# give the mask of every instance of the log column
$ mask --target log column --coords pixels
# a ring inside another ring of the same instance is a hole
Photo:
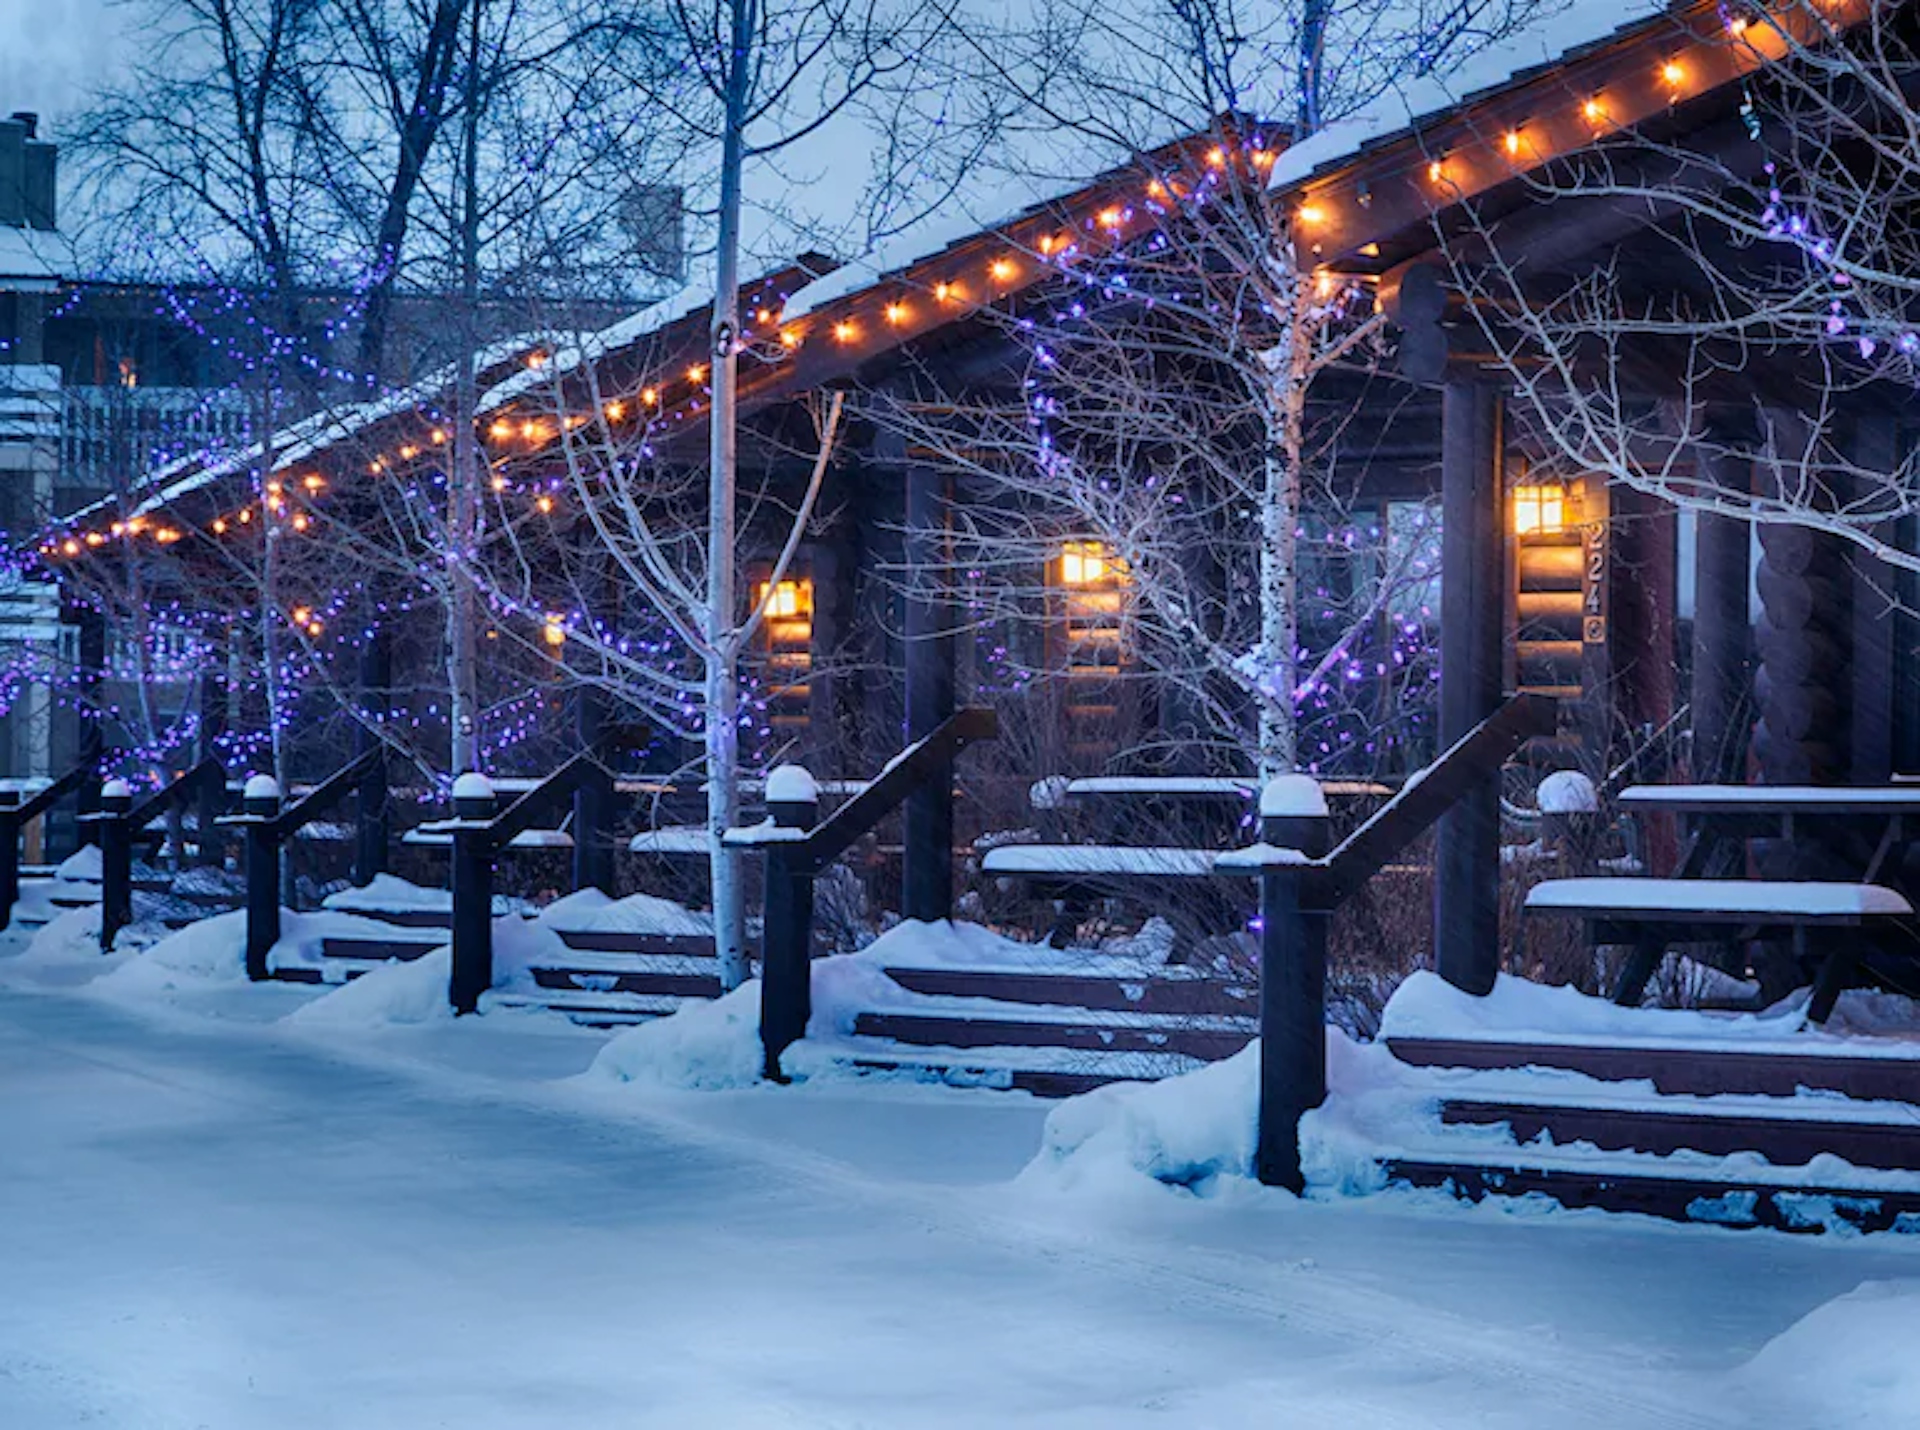
[[[955,705],[955,627],[949,597],[951,476],[938,468],[907,460],[904,441],[897,433],[883,432],[876,443],[878,457],[901,472],[905,501],[905,592],[903,622],[907,740],[924,738],[954,713]],[[902,912],[907,919],[933,921],[949,918],[953,903],[952,858],[954,821],[951,777],[926,782],[909,796],[905,805]]]
[[[1899,592],[1894,573],[1885,562],[1861,549],[1849,548],[1842,553],[1848,569],[1851,607],[1849,778],[1858,785],[1886,784],[1895,769],[1896,643],[1910,631],[1910,623],[1900,619]],[[1892,474],[1899,465],[1899,434],[1892,420],[1877,416],[1859,419],[1852,436],[1852,461],[1863,473]],[[1858,478],[1851,497],[1869,501],[1873,477]],[[1888,523],[1874,531],[1874,536],[1891,541],[1898,535],[1893,523]],[[1911,645],[1903,656],[1911,661]]]
[[[1448,748],[1496,710],[1501,696],[1504,546],[1503,399],[1497,387],[1469,376],[1450,378],[1442,391],[1442,574],[1439,744]],[[1499,784],[1491,779],[1457,803],[1440,821],[1436,854],[1436,943],[1439,973],[1452,985],[1475,995],[1491,992],[1499,967]]]
[[[227,640],[223,635],[208,653],[199,678],[199,702],[197,751],[200,761],[218,757],[220,743],[228,728]],[[216,823],[224,808],[225,789],[223,780],[207,780],[201,784],[195,805],[197,864],[217,867],[223,863],[223,842]]]
[[[614,805],[615,790],[605,725],[605,695],[597,686],[584,683],[577,687],[573,695],[577,742],[582,751],[592,752],[598,763],[579,780],[573,796],[573,882],[575,891],[593,887],[613,898],[615,891]]]
[[[1753,736],[1764,784],[1833,784],[1843,782],[1850,769],[1848,705],[1852,686],[1847,668],[1852,618],[1851,577],[1837,539],[1790,523],[1767,523],[1758,528],[1762,556],[1757,581],[1762,607],[1755,633],[1759,665],[1755,685],[1760,719]],[[1804,422],[1792,414],[1770,413],[1776,460],[1759,464],[1755,477],[1769,495],[1790,494],[1799,487],[1799,467],[1809,449]]]
[[[1696,527],[1691,707],[1693,777],[1707,783],[1742,783],[1751,711],[1750,527],[1736,517],[1701,512]],[[1702,451],[1695,460],[1701,483],[1720,492],[1743,494],[1751,491],[1752,473],[1750,463],[1727,453]]]
[[[363,776],[357,791],[356,839],[353,882],[362,888],[387,869],[391,827],[387,773],[383,762]],[[391,683],[391,643],[387,629],[376,621],[360,654],[358,675],[361,716],[355,727],[355,756],[380,748],[382,741],[376,726],[384,726],[390,715]]]
[[[78,614],[77,663],[78,726],[77,763],[95,771],[103,759],[105,748],[105,680],[107,637],[105,614],[91,607],[80,607]],[[98,784],[90,778],[82,783],[78,797],[78,812],[81,817],[97,814],[101,808]],[[97,823],[80,823],[80,843],[94,843],[98,836]]]

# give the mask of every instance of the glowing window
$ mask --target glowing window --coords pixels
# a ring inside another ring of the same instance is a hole
[[[1561,534],[1566,529],[1566,488],[1558,483],[1519,485],[1513,491],[1513,529],[1516,536]]]

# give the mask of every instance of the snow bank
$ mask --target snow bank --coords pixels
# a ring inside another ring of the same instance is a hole
[[[1143,1178],[1207,1195],[1224,1178],[1247,1178],[1252,1174],[1259,1061],[1257,1042],[1231,1058],[1188,1074],[1151,1083],[1114,1083],[1060,1103],[1046,1118],[1041,1149],[1020,1179],[1065,1191],[1120,1189]]]
[[[415,960],[383,964],[289,1014],[284,1022],[299,1028],[332,1032],[364,1031],[392,1025],[415,1025],[452,1020],[448,997],[452,949],[443,946]]]
[[[193,986],[238,984],[246,981],[244,958],[246,915],[242,910],[202,919],[159,940],[135,958],[128,959],[95,983],[100,991],[137,998],[162,994]]]
[[[763,1059],[759,1037],[760,985],[756,979],[714,1001],[689,1002],[673,1014],[629,1028],[606,1043],[584,1077],[646,1086],[701,1090],[724,1090],[751,1086],[760,1080]]]
[[[1502,974],[1487,997],[1478,997],[1456,990],[1434,973],[1424,970],[1410,975],[1389,1000],[1381,1018],[1381,1037],[1464,1037],[1644,1040],[1685,1039],[1691,1046],[1708,1047],[1789,1042],[1805,1049],[1816,1044],[1822,1053],[1885,1056],[1920,1055],[1920,1005],[1894,995],[1849,990],[1824,1029],[1805,1028],[1805,989],[1762,1013],[1727,1013],[1649,1008],[1624,1008],[1569,987],[1550,987]]]
[[[102,853],[97,845],[84,845],[60,864],[55,871],[55,878],[62,881],[100,883],[103,877]]]
[[[409,912],[417,910],[451,911],[452,897],[449,890],[425,888],[389,874],[378,874],[366,887],[343,889],[323,899],[324,908],[355,912]]]
[[[713,934],[712,914],[695,911],[668,899],[638,893],[616,900],[597,889],[590,888],[560,898],[538,914],[536,922],[544,928],[574,932],[626,932],[692,936]]]
[[[783,1054],[782,1071],[797,1081],[817,1080],[838,1072],[837,1044],[852,1033],[858,1013],[914,999],[884,973],[887,966],[1002,965],[1015,955],[1032,956],[1034,949],[973,925],[944,922],[899,924],[859,952],[815,960],[812,965],[812,1010],[806,1038]],[[764,1059],[759,1036],[759,982],[754,980],[715,1001],[690,1000],[670,1015],[637,1025],[618,1034],[603,1049],[588,1075],[628,1083],[698,1090],[741,1088],[759,1082]]]
[[[62,911],[36,931],[15,960],[20,964],[54,964],[88,960],[99,962],[101,955],[98,942],[101,924],[100,908],[96,904]]]
[[[1784,1430],[1846,1430],[1850,1427],[1888,1427],[1913,1424],[1920,1405],[1920,1362],[1910,1351],[1920,1332],[1920,1280],[1866,1281],[1854,1290],[1814,1309],[1767,1344],[1736,1376],[1768,1410],[1768,1423]]]
[[[1022,1174],[1023,1181],[1065,1191],[1117,1190],[1152,1182],[1205,1196],[1252,1178],[1257,1116],[1260,1045],[1257,1040],[1231,1058],[1155,1082],[1118,1082],[1061,1102],[1047,1117],[1041,1150]],[[1378,1163],[1381,1144],[1432,1130],[1432,1095],[1411,1085],[1406,1071],[1382,1046],[1356,1043],[1336,1027],[1327,1028],[1329,1099],[1301,1123],[1301,1159],[1308,1190],[1351,1195],[1376,1191],[1385,1183]]]

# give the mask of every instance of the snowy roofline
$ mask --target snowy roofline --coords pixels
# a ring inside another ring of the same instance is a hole
[[[1564,9],[1542,15],[1501,41],[1470,53],[1446,74],[1418,75],[1280,153],[1269,177],[1269,189],[1291,189],[1311,177],[1350,162],[1367,150],[1414,132],[1436,118],[1491,97],[1532,78],[1539,69],[1562,66],[1576,54],[1663,15],[1695,8],[1683,0],[1577,0]]]
[[[1437,117],[1492,100],[1664,16],[1698,12],[1698,0],[1576,0],[1565,9],[1538,17],[1508,38],[1468,55],[1445,76],[1429,75],[1389,92],[1309,138],[1279,151],[1268,180],[1269,190],[1290,190],[1352,164],[1393,141],[1416,134]],[[797,288],[783,304],[778,321],[794,320],[857,297],[955,247],[1132,177],[1125,165],[1068,185],[1009,196],[1007,210],[984,224],[971,213],[936,212],[864,254]],[[509,374],[483,392],[476,414],[494,413],[555,378],[654,337],[708,309],[711,301],[702,287],[691,286],[595,333],[527,333],[488,348],[498,362],[543,347],[551,362]],[[274,471],[282,471],[395,415],[430,408],[428,397],[445,391],[455,371],[451,366],[380,400],[323,412],[278,434]],[[257,460],[262,446],[257,444],[193,473],[143,501],[135,514],[147,514],[223,476],[245,471]],[[59,524],[67,528],[112,506],[110,501],[96,503]],[[1203,141],[1210,131],[1197,131],[1163,147],[1170,149]],[[157,472],[149,484],[192,466],[192,458]]]

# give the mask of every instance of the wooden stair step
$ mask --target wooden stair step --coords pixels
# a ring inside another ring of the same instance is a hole
[[[569,948],[596,952],[714,957],[715,939],[709,934],[673,934],[610,930],[555,929],[556,936]]]
[[[714,999],[720,997],[721,987],[718,974],[658,971],[626,971],[614,972],[598,969],[571,969],[560,967],[535,967],[529,971],[536,987],[565,993],[666,995],[684,998]]]
[[[372,961],[411,961],[445,945],[445,940],[435,941],[386,939],[353,936],[324,936],[320,942],[323,957]]]
[[[863,1051],[847,1059],[850,1065],[862,1071],[904,1073],[931,1078],[962,1086],[975,1086],[1026,1092],[1040,1098],[1065,1099],[1129,1078],[1095,1072],[1013,1067],[982,1063],[972,1064],[963,1059],[924,1058]]]
[[[496,990],[490,1001],[497,1006],[544,1009],[560,1013],[581,1026],[598,1027],[628,1026],[657,1019],[678,1010],[688,1000],[670,995],[641,995],[615,1001],[606,996],[582,992],[573,997],[559,991],[537,995]]]
[[[1556,1101],[1450,1098],[1441,1103],[1442,1122],[1452,1125],[1508,1125],[1516,1142],[1529,1143],[1544,1133],[1559,1147],[1583,1142],[1608,1151],[1632,1150],[1662,1155],[1687,1150],[1718,1156],[1751,1151],[1780,1166],[1802,1166],[1821,1154],[1833,1154],[1855,1166],[1885,1170],[1920,1170],[1920,1108],[1913,1123],[1775,1115],[1754,1111],[1727,1111],[1701,1106],[1649,1107]]]
[[[895,1011],[864,1011],[856,1017],[854,1033],[917,1046],[961,1048],[1002,1047],[1056,1047],[1100,1051],[1155,1052],[1179,1053],[1215,1062],[1242,1050],[1254,1036],[1250,1029],[1126,1025]]]
[[[1019,970],[934,967],[890,967],[885,970],[890,978],[908,991],[935,996],[973,997],[1010,1002],[1142,1013],[1247,1016],[1258,1012],[1258,988],[1206,978],[1180,979],[1157,977],[1130,979],[1110,975],[1027,972]]]
[[[1825,1231],[1825,1217],[1835,1214],[1861,1231],[1887,1230],[1904,1219],[1920,1218],[1920,1190],[1894,1190],[1787,1184],[1746,1178],[1720,1181],[1694,1176],[1628,1172],[1613,1168],[1528,1165],[1524,1160],[1478,1161],[1402,1157],[1389,1159],[1383,1168],[1390,1183],[1445,1189],[1476,1203],[1489,1195],[1512,1196],[1545,1195],[1572,1209],[1595,1208],[1617,1212],[1634,1212],[1674,1221],[1707,1223],[1738,1228],[1762,1227],[1795,1232]]]
[[[1801,1089],[1836,1092],[1860,1100],[1920,1103],[1920,1059],[1757,1050],[1688,1047],[1675,1044],[1588,1044],[1419,1037],[1388,1037],[1388,1048],[1398,1060],[1414,1066],[1488,1070],[1536,1067],[1573,1071],[1605,1081],[1649,1080],[1660,1093],[1709,1096],[1731,1094],[1790,1096]]]

